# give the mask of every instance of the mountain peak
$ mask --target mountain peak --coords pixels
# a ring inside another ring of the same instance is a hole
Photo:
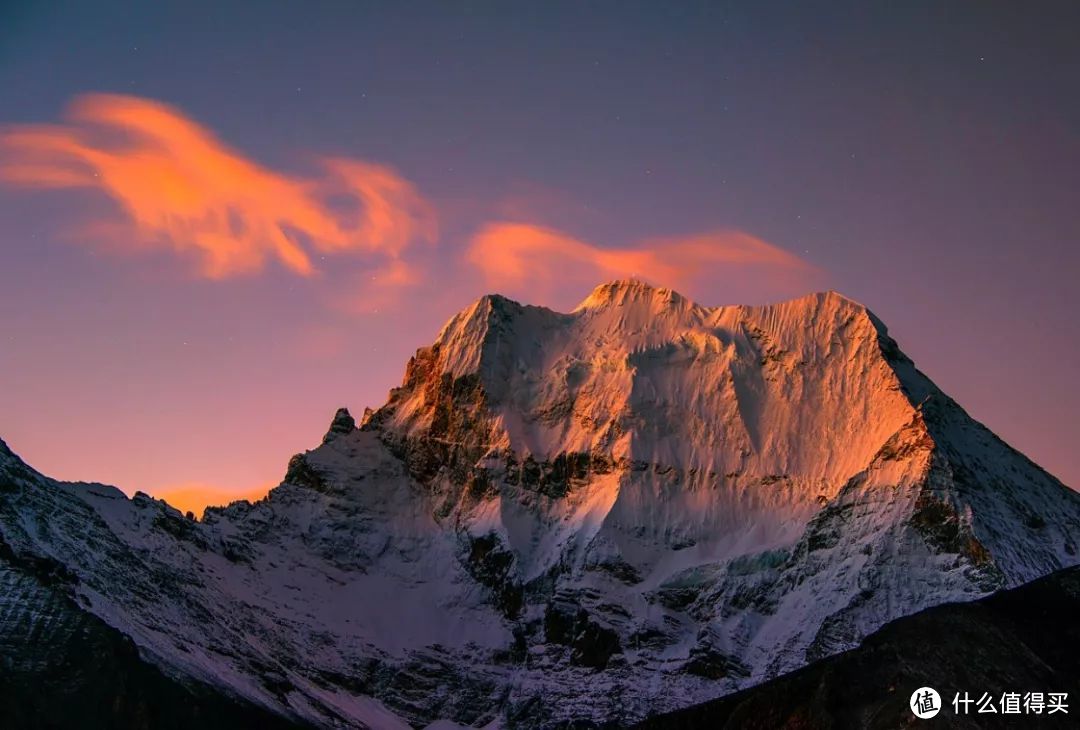
[[[323,444],[328,443],[340,435],[351,433],[356,427],[356,423],[347,408],[343,407],[337,409],[328,431],[323,438]]]
[[[838,312],[843,311],[864,312],[868,313],[869,309],[862,303],[835,290],[830,289],[810,293],[785,301],[779,302],[772,306],[786,307],[797,310],[826,311]]]
[[[607,458],[698,468],[720,474],[800,475],[807,483],[825,481],[837,486],[872,458],[883,442],[912,418],[912,399],[925,396],[928,386],[906,364],[901,374],[893,367],[905,359],[865,307],[831,290],[778,303],[758,306],[702,306],[674,291],[634,279],[619,279],[600,285],[570,314],[524,305],[493,294],[483,297],[450,319],[431,348],[421,348],[410,362],[404,380],[374,420],[398,436],[412,437],[435,430],[439,438],[503,446],[542,459],[564,453],[601,453]],[[807,411],[797,393],[814,398],[815,409]],[[467,436],[456,431],[469,423]]]
[[[596,287],[572,312],[576,313],[647,302],[663,308],[677,307],[690,308],[700,305],[674,289],[656,286],[640,279],[626,278],[609,281]],[[797,310],[809,309],[818,311],[825,310],[837,311],[844,310],[854,310],[860,312],[870,312],[865,305],[832,289],[810,293],[775,305]],[[717,310],[722,306],[706,305],[705,310]]]
[[[671,289],[654,286],[640,279],[626,278],[611,281],[598,286],[575,308],[575,312],[592,309],[599,309],[611,306],[620,306],[630,303],[646,301],[653,301],[666,305],[689,302],[687,298]]]

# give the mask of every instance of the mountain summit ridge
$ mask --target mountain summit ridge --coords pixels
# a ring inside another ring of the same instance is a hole
[[[499,407],[519,396],[504,419],[502,437],[537,454],[585,448],[584,442],[595,443],[598,434],[564,433],[546,441],[524,433],[524,424],[505,424],[506,419],[533,406],[588,407],[584,394],[608,400],[599,406],[608,416],[626,405],[616,391],[630,392],[638,384],[656,390],[655,370],[674,371],[673,365],[702,365],[690,374],[703,376],[699,388],[736,389],[723,397],[734,404],[745,431],[724,440],[727,444],[742,440],[752,450],[761,451],[760,397],[764,387],[756,366],[769,366],[764,378],[789,378],[795,368],[823,357],[838,341],[862,347],[861,360],[873,360],[875,342],[901,360],[903,356],[879,320],[860,304],[833,292],[823,292],[772,305],[703,307],[672,290],[654,287],[636,280],[620,280],[599,286],[570,314],[523,305],[498,295],[482,297],[450,320],[430,348],[419,349],[410,366],[423,362],[456,380],[473,374],[479,378],[489,406]],[[400,387],[392,391],[388,404],[394,407],[394,415],[380,419],[394,430],[411,431],[418,414],[433,403],[405,402]],[[529,374],[555,371],[568,382],[566,387],[549,380],[541,385],[549,392],[537,394],[538,400],[562,398],[561,403],[520,404],[520,395],[529,390],[516,376],[523,367]],[[901,386],[921,399],[929,391],[923,377],[914,374]],[[875,392],[862,395],[875,397],[896,386],[883,371]],[[685,394],[694,390],[682,381],[683,394],[673,393],[666,400],[684,408]],[[725,404],[708,404],[706,417],[724,413]],[[892,418],[890,434],[911,414],[905,411],[902,419]],[[598,370],[613,375],[606,384],[599,383]],[[874,434],[876,446],[889,434]],[[652,391],[650,398],[670,395]],[[677,460],[684,463],[694,457],[687,455]],[[499,441],[500,436],[490,435],[489,442]]]
[[[629,280],[601,285],[570,313],[561,313],[488,294],[461,311],[409,360],[402,383],[357,425],[346,409],[338,410],[320,446],[291,458],[284,480],[263,500],[208,509],[199,523],[142,494],[129,501],[110,487],[53,482],[13,458],[0,464],[0,538],[12,555],[49,568],[79,605],[131,638],[144,656],[171,675],[213,685],[285,716],[328,726],[406,727],[441,720],[539,729],[567,721],[627,723],[742,688],[850,647],[890,620],[944,602],[976,598],[1077,563],[1080,497],[978,424],[916,368],[868,308],[831,291],[770,305],[702,307],[676,292]]]

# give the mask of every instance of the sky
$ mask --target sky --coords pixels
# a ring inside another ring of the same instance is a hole
[[[183,507],[259,494],[282,479],[289,455],[317,445],[337,407],[379,406],[416,348],[430,343],[450,315],[489,290],[565,311],[601,282],[634,275],[677,289],[704,304],[763,303],[832,288],[871,307],[921,369],[977,418],[1072,487],[1080,487],[1078,363],[1080,359],[1080,123],[1078,9],[1070,2],[748,3],[352,3],[58,2],[0,5],[0,438],[36,468],[56,478],[99,481],[170,498]]]

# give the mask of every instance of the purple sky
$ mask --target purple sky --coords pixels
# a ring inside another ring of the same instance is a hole
[[[400,379],[406,359],[458,308],[490,288],[558,308],[571,306],[601,280],[633,272],[673,285],[705,304],[756,303],[832,287],[872,308],[923,370],[979,419],[1071,486],[1080,486],[1077,291],[1080,268],[1080,54],[1075,3],[1039,3],[1037,12],[1014,3],[809,4],[627,3],[460,4],[286,3],[222,11],[215,3],[56,3],[0,10],[0,119],[7,184],[0,188],[0,436],[36,467],[59,478],[98,480],[158,493],[189,487],[245,492],[277,483],[291,454],[317,444],[336,406],[377,406]],[[281,216],[295,230],[300,259],[267,246],[258,226]],[[136,146],[125,140],[133,120],[146,120],[155,135]],[[361,165],[345,176],[325,160]],[[387,218],[370,215],[372,202],[386,205]],[[211,226],[204,211],[225,211]]]

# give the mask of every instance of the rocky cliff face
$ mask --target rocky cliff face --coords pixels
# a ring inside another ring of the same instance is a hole
[[[1076,563],[1080,497],[988,432],[914,368],[878,320],[862,306],[831,292],[768,307],[701,307],[675,293],[636,282],[617,282],[600,287],[568,315],[489,295],[451,319],[432,345],[419,350],[385,405],[355,423],[340,411],[320,447],[292,458],[284,482],[263,501],[208,510],[202,522],[188,521],[163,503],[97,485],[60,484],[34,473],[8,452],[0,455],[0,531],[14,555],[52,560],[73,576],[73,599],[133,640],[146,658],[173,675],[211,683],[271,710],[327,726],[417,727],[443,717],[463,724],[548,727],[563,721],[627,722],[739,689],[850,647],[890,619],[947,601],[972,599]]]

